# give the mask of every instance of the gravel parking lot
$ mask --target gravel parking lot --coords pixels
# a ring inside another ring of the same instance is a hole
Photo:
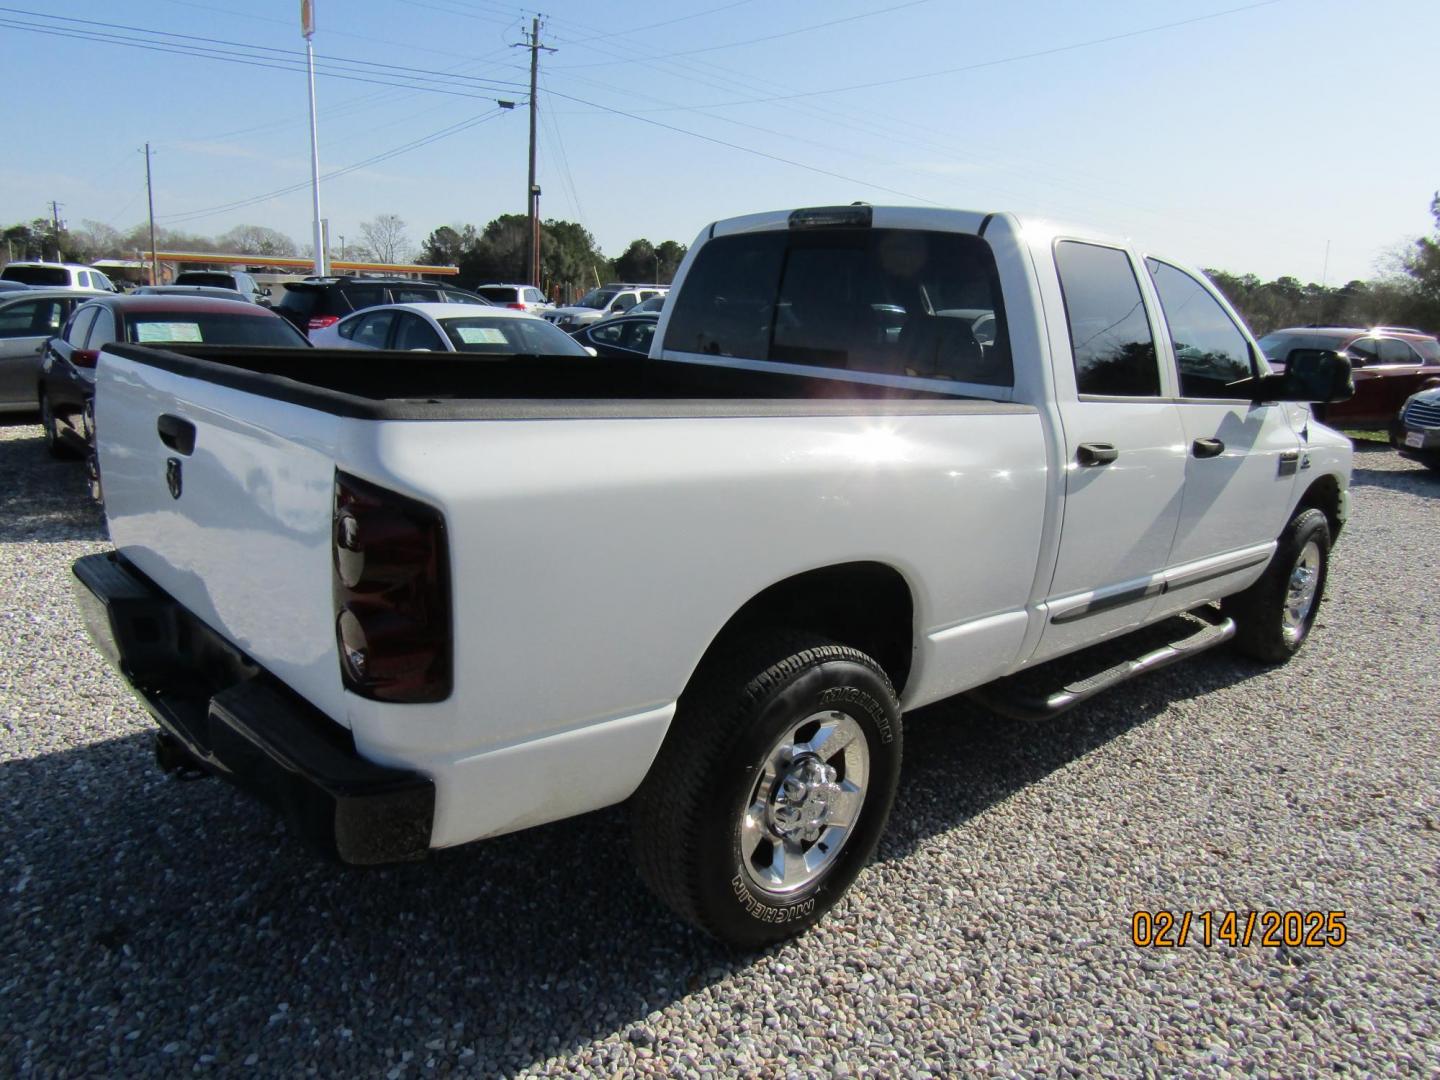
[[[363,872],[319,864],[270,816],[218,782],[181,783],[151,766],[148,717],[88,645],[69,597],[69,563],[106,546],[100,518],[85,502],[80,466],[47,459],[37,425],[0,426],[0,940],[0,1055],[7,1075],[129,1075],[211,1071],[284,1076],[562,1073],[728,1075],[1167,1073],[1294,1076],[1320,1072],[1416,1076],[1440,1071],[1440,478],[1376,445],[1358,453],[1351,524],[1339,547],[1317,633],[1289,667],[1269,671],[1220,651],[1140,680],[1045,727],[1017,727],[948,702],[909,718],[903,786],[882,852],[838,910],[809,936],[752,958],[731,955],[673,921],[649,900],[629,867],[624,808],[442,854],[423,864]],[[1188,947],[1145,951],[1130,942],[1133,910],[1344,910],[1349,941],[1341,948]]]

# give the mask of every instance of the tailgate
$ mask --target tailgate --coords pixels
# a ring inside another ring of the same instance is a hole
[[[106,352],[98,367],[95,415],[100,471],[111,538],[118,551],[147,577],[207,625],[337,721],[346,723],[335,636],[332,592],[331,529],[335,458],[346,421],[311,409],[177,374]]]

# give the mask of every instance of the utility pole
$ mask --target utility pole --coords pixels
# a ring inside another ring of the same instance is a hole
[[[538,55],[541,50],[552,52],[558,51],[542,44],[539,39],[540,29],[540,18],[537,14],[533,17],[528,43],[516,44],[531,51],[530,75],[529,126],[529,159],[527,195],[528,241],[526,265],[526,282],[537,287],[540,283],[540,226],[538,212],[538,203],[541,190],[536,181],[536,152]]]
[[[49,203],[52,210],[52,238],[55,254],[55,261],[61,261],[60,242],[60,223],[58,215],[59,206],[63,205],[53,200]],[[532,177],[533,175],[533,164],[532,166]]]
[[[149,215],[150,271],[150,285],[158,285],[158,262],[156,254],[156,245],[152,179],[151,174],[151,154],[150,145],[147,141],[145,146],[147,198]]]

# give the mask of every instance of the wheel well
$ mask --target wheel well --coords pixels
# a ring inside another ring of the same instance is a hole
[[[1342,525],[1340,517],[1340,487],[1336,476],[1326,475],[1316,479],[1302,496],[1297,506],[1297,511],[1314,508],[1322,511],[1326,516],[1329,526],[1332,543],[1339,535]]]
[[[865,652],[879,662],[900,694],[910,674],[913,645],[914,612],[911,590],[902,575],[890,565],[876,562],[856,562],[815,569],[775,583],[748,601],[726,624],[707,650],[706,659],[729,644],[735,636],[764,628],[806,629]]]

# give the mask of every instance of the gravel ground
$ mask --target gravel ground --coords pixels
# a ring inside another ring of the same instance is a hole
[[[180,783],[151,767],[147,718],[87,644],[67,592],[70,561],[105,547],[100,519],[85,505],[79,466],[48,461],[36,426],[0,426],[0,920],[0,1057],[10,1075],[141,1075],[186,1071],[287,1076],[562,1073],[726,1075],[972,1074],[1435,1075],[1440,1072],[1440,629],[1439,477],[1376,446],[1357,455],[1352,522],[1333,563],[1329,598],[1312,641],[1286,669],[1268,671],[1220,652],[1139,680],[1045,727],[1011,727],[950,702],[909,718],[903,788],[878,861],[816,932],[754,958],[730,955],[656,910],[628,867],[623,808],[442,854],[424,864],[364,872],[317,864],[268,814],[216,782]],[[1338,950],[1205,946],[1143,951],[1130,942],[1132,910],[1345,910],[1350,940]]]

